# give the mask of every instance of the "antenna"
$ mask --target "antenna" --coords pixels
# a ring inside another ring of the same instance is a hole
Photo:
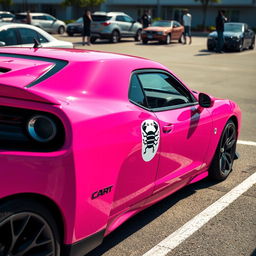
[[[33,39],[34,43],[33,48],[41,48],[42,46],[40,42],[36,39],[35,38]]]

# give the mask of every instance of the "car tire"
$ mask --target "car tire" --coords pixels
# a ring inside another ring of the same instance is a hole
[[[0,204],[0,234],[4,234],[0,240],[0,255],[23,255],[28,253],[45,256],[50,255],[57,256],[61,256],[60,241],[60,235],[56,224],[49,210],[34,200],[27,200],[13,199]]]
[[[95,43],[95,42],[97,39],[97,37],[91,37],[90,41],[91,43]]]
[[[143,44],[147,44],[148,42],[148,40],[144,39],[142,41]]]
[[[68,33],[68,36],[72,37],[74,34],[72,33]]]
[[[134,39],[136,40],[134,41],[138,41],[137,42],[141,40],[141,34],[142,30],[140,29],[138,30],[137,30],[136,34]]]
[[[207,50],[210,51],[214,51],[214,47],[213,47],[208,44],[207,45]]]
[[[244,41],[242,38],[241,41],[240,40],[239,45],[237,49],[238,52],[242,52],[244,48],[243,47]]]
[[[58,33],[60,34],[64,34],[65,32],[65,27],[64,26],[60,26],[58,29]]]
[[[116,30],[114,30],[111,35],[111,42],[114,43],[118,43],[120,40],[120,33]]]
[[[165,40],[165,44],[167,44],[167,45],[171,43],[171,35],[169,34],[168,33]]]
[[[255,46],[255,36],[252,40],[251,45],[250,44],[249,49],[253,50]]]
[[[235,158],[236,149],[237,137],[237,129],[233,121],[229,120],[225,126],[225,128],[224,128],[220,139],[213,159],[211,165],[209,169],[209,178],[213,180],[221,181],[226,179],[232,170],[233,162]]]
[[[184,44],[184,39],[183,35],[181,35],[178,41],[179,43]]]

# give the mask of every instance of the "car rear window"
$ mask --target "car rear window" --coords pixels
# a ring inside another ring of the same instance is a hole
[[[92,15],[92,20],[95,21],[106,21],[111,19],[112,17],[111,16],[101,15]]]

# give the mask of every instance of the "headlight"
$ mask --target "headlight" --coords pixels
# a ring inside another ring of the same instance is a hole
[[[54,139],[56,135],[57,131],[56,125],[54,122],[54,121],[47,117],[42,115],[38,115],[33,117],[28,121],[27,129],[29,134],[32,138],[38,142],[42,142],[43,143],[48,142]]]

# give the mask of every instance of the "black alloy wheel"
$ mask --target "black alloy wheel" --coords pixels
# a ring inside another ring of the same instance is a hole
[[[243,47],[244,41],[243,39],[240,39],[239,44],[237,50],[238,52],[242,52],[243,51]]]
[[[224,129],[217,148],[211,166],[209,170],[209,177],[213,179],[214,180],[225,180],[232,170],[233,163],[235,156],[236,149],[237,135],[237,130],[235,125],[233,121],[229,120],[226,125]]]
[[[32,200],[29,201],[13,200],[0,206],[0,256],[60,256],[60,240],[56,225],[48,210]]]

